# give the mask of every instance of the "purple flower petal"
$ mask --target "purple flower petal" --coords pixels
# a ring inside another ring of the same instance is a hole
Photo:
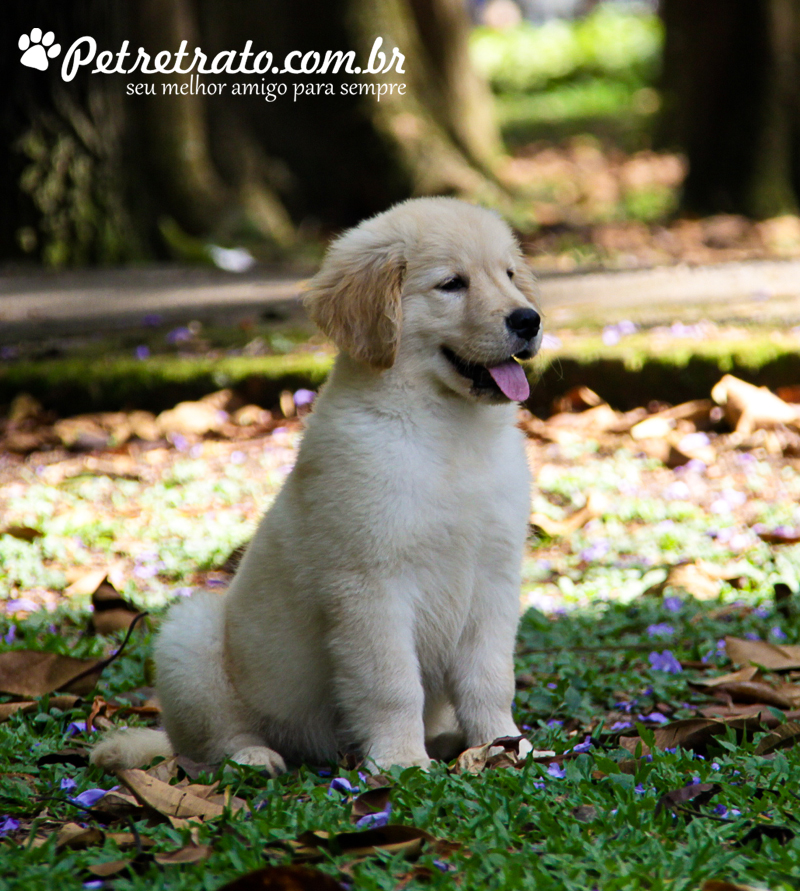
[[[662,671],[668,673],[678,673],[682,672],[682,667],[670,650],[666,650],[660,653],[656,652],[651,652],[648,657],[652,670]]]
[[[7,633],[3,637],[3,642],[7,644],[11,644],[16,639],[17,633],[17,629],[16,625],[11,625]]]
[[[343,777],[337,777],[332,780],[329,787],[328,795],[338,792],[346,794],[356,791],[350,781]]]
[[[565,777],[566,772],[564,768],[560,766],[556,762],[552,762],[547,769],[548,775],[554,778],[561,779]]]
[[[86,721],[73,721],[67,726],[66,731],[67,735],[73,736],[77,734],[86,732],[87,728],[86,725]]]
[[[633,726],[632,722],[628,721],[618,721],[611,725],[610,730],[614,732],[628,729]]]
[[[787,636],[783,630],[779,626],[775,626],[771,629],[770,633],[773,638],[777,640],[786,640]]]
[[[61,780],[60,785],[61,790],[66,791],[71,791],[75,789],[78,783],[71,777],[66,777]]]
[[[678,612],[682,609],[683,603],[681,599],[675,596],[664,597],[663,604],[666,610],[670,612]]]
[[[646,631],[649,637],[670,637],[674,635],[675,631],[675,627],[667,623],[656,623],[647,626]]]
[[[74,803],[86,807],[92,807],[102,798],[106,795],[109,790],[100,789],[94,788],[96,789],[89,789],[70,799]]]
[[[134,353],[135,357],[139,360],[144,360],[150,357],[150,348],[146,345],[140,345],[136,347]]]
[[[356,823],[356,828],[365,829],[380,828],[387,825],[389,821],[391,812],[391,805],[389,802],[385,810],[372,814],[368,814],[360,818]]]
[[[312,390],[301,388],[296,391],[293,395],[294,402],[297,407],[300,407],[310,405],[316,399],[316,393]]]
[[[10,613],[19,612],[36,612],[40,607],[37,603],[27,598],[19,598],[5,601],[5,610]]]
[[[4,817],[0,817],[0,837],[19,829],[20,825],[19,821],[9,815]]]
[[[187,327],[180,327],[170,331],[166,336],[167,343],[174,344],[190,341],[193,337],[191,330]]]

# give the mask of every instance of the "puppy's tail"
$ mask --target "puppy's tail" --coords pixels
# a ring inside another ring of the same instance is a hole
[[[155,757],[169,758],[176,753],[165,731],[143,728],[126,728],[106,734],[94,747],[90,756],[90,762],[109,772],[124,769],[147,767]]]

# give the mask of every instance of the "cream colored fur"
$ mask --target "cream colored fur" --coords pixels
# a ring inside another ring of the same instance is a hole
[[[519,733],[511,714],[514,685],[512,658],[519,608],[520,566],[529,513],[529,476],[512,403],[478,395],[441,353],[444,344],[468,361],[494,366],[522,348],[504,321],[513,310],[535,306],[534,281],[507,226],[496,215],[452,199],[410,200],[352,229],[332,245],[306,297],[309,312],[342,350],[310,417],[296,464],[271,509],[266,514],[226,595],[201,593],[172,607],[154,648],[165,732],[123,731],[107,737],[94,749],[92,761],[109,769],[139,765],[173,750],[204,762],[230,757],[278,773],[285,760],[318,762],[335,759],[340,751],[354,746],[376,766],[430,764],[429,752],[475,745]],[[437,287],[456,274],[468,279],[469,287],[456,293]]]

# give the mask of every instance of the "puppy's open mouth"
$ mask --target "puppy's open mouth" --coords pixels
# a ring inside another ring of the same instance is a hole
[[[474,391],[505,396],[508,400],[521,402],[528,398],[530,391],[526,375],[523,369],[515,359],[530,359],[533,353],[529,350],[523,350],[501,363],[489,366],[468,362],[444,345],[441,352],[458,373],[472,382]]]

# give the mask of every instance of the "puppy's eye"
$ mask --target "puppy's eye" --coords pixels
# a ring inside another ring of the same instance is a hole
[[[514,270],[510,268],[508,269],[507,270],[507,274],[510,280],[513,280],[514,276]]]
[[[452,292],[466,289],[468,286],[468,282],[463,276],[458,275],[450,278],[437,286],[437,289],[448,292]]]

